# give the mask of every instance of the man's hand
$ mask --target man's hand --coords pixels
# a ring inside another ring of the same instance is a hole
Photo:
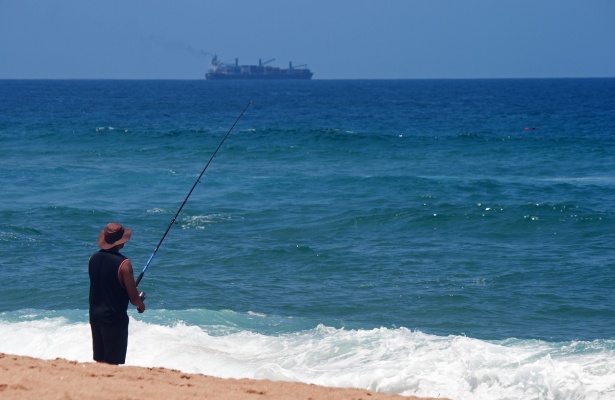
[[[144,293],[143,291],[139,293],[139,297],[141,301],[141,305],[137,306],[137,309],[138,313],[143,313],[145,310],[145,306],[144,301],[146,298],[147,297],[145,291]]]

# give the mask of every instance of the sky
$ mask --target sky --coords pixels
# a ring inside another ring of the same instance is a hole
[[[246,64],[275,59],[270,65],[282,67],[305,64],[314,72],[314,79],[410,79],[615,77],[615,0],[215,0],[0,0],[0,79],[203,79],[213,53],[224,62]]]

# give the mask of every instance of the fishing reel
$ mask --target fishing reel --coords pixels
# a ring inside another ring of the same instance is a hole
[[[147,297],[145,292],[143,291],[139,293],[139,297],[140,297],[142,301],[145,301],[146,297]]]

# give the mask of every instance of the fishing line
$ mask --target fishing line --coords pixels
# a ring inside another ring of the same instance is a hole
[[[151,262],[171,228],[175,222],[178,216],[182,210],[196,186],[200,181],[201,178],[221,147],[236,125],[253,102],[250,101],[241,113],[237,118],[229,130],[223,138],[205,166],[191,188],[186,197],[174,216],[171,222],[167,228],[155,249],[149,258],[145,266],[141,272],[136,280],[136,285],[138,285]]]

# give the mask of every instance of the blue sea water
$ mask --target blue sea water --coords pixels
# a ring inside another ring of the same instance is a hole
[[[295,82],[131,81],[0,81],[0,353],[90,361],[87,260],[105,223],[115,220],[135,230],[123,252],[140,272],[200,173],[243,109],[250,105],[212,161],[152,261],[139,287],[148,293],[144,315],[132,310],[127,364],[165,367],[223,377],[300,381],[329,386],[356,387],[397,394],[468,399],[615,399],[615,125],[615,79],[521,79],[513,80],[347,80]]]

